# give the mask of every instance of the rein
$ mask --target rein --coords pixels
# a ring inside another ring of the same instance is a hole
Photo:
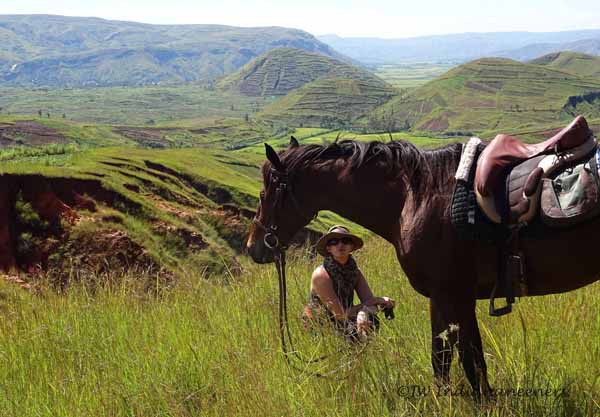
[[[305,364],[313,364],[322,361],[331,356],[331,354],[324,355],[317,358],[309,359],[302,357],[294,347],[289,326],[287,307],[287,303],[286,262],[285,258],[287,246],[281,244],[277,232],[277,227],[275,223],[275,216],[281,208],[286,191],[292,202],[297,212],[305,217],[303,212],[293,194],[291,188],[288,183],[288,178],[287,173],[272,169],[271,174],[272,181],[277,184],[275,198],[275,202],[273,206],[274,213],[271,224],[266,226],[255,216],[252,222],[265,233],[263,240],[266,247],[273,252],[276,269],[278,274],[279,294],[279,310],[278,314],[279,322],[279,334],[283,353],[289,366],[300,372],[305,372],[305,370],[297,367],[291,360],[290,354],[293,354],[297,360]],[[327,377],[338,369],[324,374],[316,372],[310,373],[314,376],[321,377]],[[288,345],[286,342],[286,333],[288,339],[291,350],[288,350]],[[315,218],[316,214],[314,215],[311,220]]]

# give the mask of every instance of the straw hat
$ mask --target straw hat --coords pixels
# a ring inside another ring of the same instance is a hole
[[[349,238],[353,241],[354,250],[360,249],[364,244],[362,239],[350,233],[350,232],[346,227],[339,225],[335,225],[330,228],[327,233],[320,238],[316,245],[316,249],[319,254],[325,257],[330,255],[326,248],[328,241],[334,238]]]

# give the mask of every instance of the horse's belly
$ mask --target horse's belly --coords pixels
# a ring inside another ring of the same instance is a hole
[[[571,291],[597,281],[600,277],[600,253],[596,241],[600,236],[600,221],[596,220],[581,227],[566,231],[558,230],[545,239],[522,239],[520,246],[524,254],[525,277],[529,295],[541,295]],[[478,298],[488,298],[497,278],[497,268],[499,264],[496,247],[479,247],[477,251],[478,288],[477,293]]]

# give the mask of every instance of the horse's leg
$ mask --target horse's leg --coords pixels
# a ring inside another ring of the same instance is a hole
[[[432,338],[432,355],[431,359],[436,383],[441,386],[448,385],[450,381],[450,370],[453,353],[453,347],[456,341],[456,335],[448,333],[448,322],[445,312],[446,309],[442,307],[442,301],[430,299],[430,314]]]
[[[483,393],[486,397],[491,391],[487,379],[487,370],[483,354],[482,344],[475,313],[475,297],[459,297],[454,293],[448,292],[443,295],[431,298],[432,352],[432,363],[436,380],[440,384],[448,384],[454,344],[457,347],[463,368],[476,397]]]
[[[491,389],[487,377],[487,368],[483,354],[483,348],[475,311],[475,299],[470,305],[464,305],[464,315],[460,321],[458,352],[463,368],[476,397],[482,395],[487,398],[491,393]]]

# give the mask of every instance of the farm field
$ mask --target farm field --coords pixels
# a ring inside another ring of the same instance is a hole
[[[0,325],[0,406],[3,416],[180,416],[279,416],[283,415],[388,416],[592,416],[600,414],[600,288],[599,283],[567,294],[519,300],[513,313],[500,319],[487,316],[487,302],[480,302],[478,313],[490,380],[500,395],[493,402],[477,405],[460,389],[466,382],[455,359],[452,371],[454,393],[440,392],[432,383],[428,302],[411,289],[396,261],[392,248],[379,238],[371,238],[356,256],[375,293],[396,298],[396,320],[383,322],[381,331],[365,346],[352,347],[327,332],[322,338],[303,332],[298,315],[307,299],[309,273],[320,261],[299,250],[290,255],[288,282],[291,329],[301,355],[312,357],[341,349],[332,359],[315,366],[300,366],[300,372],[288,367],[280,351],[277,329],[277,281],[273,265],[255,265],[243,260],[243,274],[205,280],[198,269],[188,269],[175,284],[147,286],[156,279],[151,275],[114,275],[98,284],[77,284],[61,295],[42,281],[30,293],[10,284],[0,282],[0,303],[4,319]],[[311,373],[336,371],[330,378],[316,378]]]
[[[0,114],[21,115],[26,114],[37,117],[40,110],[43,118],[49,114],[52,119],[62,119],[63,113],[66,119],[107,124],[149,125],[183,119],[244,118],[246,114],[252,115],[262,109],[272,99],[259,97],[249,97],[211,89],[199,84],[177,86],[115,87],[67,89],[0,87]]]
[[[410,64],[382,65],[377,67],[374,72],[378,76],[397,88],[404,89],[409,89],[418,87],[438,77],[457,65],[458,64],[447,64],[443,63],[435,64],[424,63],[422,64]]]

